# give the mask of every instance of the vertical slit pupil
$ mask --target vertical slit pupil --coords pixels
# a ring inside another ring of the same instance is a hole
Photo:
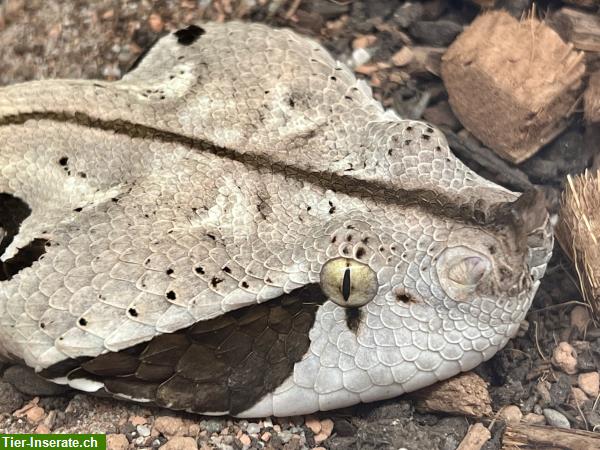
[[[342,295],[345,301],[348,301],[350,294],[351,285],[350,281],[350,269],[346,267],[344,274],[341,290]]]

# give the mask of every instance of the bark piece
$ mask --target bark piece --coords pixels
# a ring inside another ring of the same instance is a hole
[[[480,422],[470,426],[465,436],[456,450],[480,450],[487,441],[491,438],[491,434],[489,430],[484,426]]]
[[[538,149],[558,135],[566,126],[567,120],[582,88],[582,77],[585,71],[582,53],[573,50],[571,45],[564,43],[556,32],[533,17],[520,22],[504,11],[493,11],[479,16],[454,42],[442,59],[442,78],[447,89],[451,106],[461,123],[482,142],[507,160],[518,163],[533,155]]]
[[[528,425],[520,424],[522,425],[507,426],[502,439],[502,450],[562,450],[566,449],[573,450],[587,450],[600,448],[600,434],[587,431],[555,428],[544,426]]]
[[[600,70],[590,75],[587,88],[584,95],[584,114],[585,118],[588,123],[600,123]]]
[[[552,24],[562,36],[572,43],[576,49],[596,52],[600,52],[600,16],[592,12],[586,12],[567,7],[563,7],[552,16],[551,21]]]
[[[587,172],[575,177],[567,176],[567,181],[561,204],[558,223],[556,229],[556,236],[562,248],[574,263],[578,276],[584,298],[591,306],[596,319],[600,318],[600,178],[600,172]]]
[[[413,395],[417,400],[417,408],[429,412],[444,412],[452,414],[465,415],[476,417],[490,416],[492,414],[491,399],[487,387],[487,383],[479,376],[471,372],[467,372],[458,375],[450,379],[443,381],[432,386],[418,391]]]

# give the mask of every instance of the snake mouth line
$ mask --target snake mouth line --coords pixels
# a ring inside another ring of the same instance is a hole
[[[494,229],[507,221],[506,207],[515,202],[500,202],[488,205],[480,201],[469,203],[457,203],[450,195],[427,189],[413,189],[391,188],[384,182],[363,179],[328,171],[315,171],[287,165],[264,154],[247,154],[233,149],[217,146],[205,140],[193,138],[124,120],[105,121],[83,113],[70,114],[51,112],[35,112],[0,117],[0,126],[19,125],[31,120],[46,120],[83,126],[107,131],[133,138],[145,139],[150,138],[170,144],[182,145],[200,152],[205,152],[242,163],[257,170],[267,170],[304,181],[333,191],[405,207],[412,207],[420,209],[432,215],[445,217],[459,222]]]

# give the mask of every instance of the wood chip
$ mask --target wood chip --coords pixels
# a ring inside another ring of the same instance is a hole
[[[418,391],[411,395],[417,399],[416,407],[420,410],[430,412],[443,412],[453,414],[466,415],[474,417],[490,416],[492,414],[491,399],[487,387],[487,383],[479,376],[471,372],[467,372]]]
[[[567,125],[567,118],[572,111],[583,87],[582,78],[585,72],[583,53],[574,51],[570,45],[564,43],[556,32],[535,18],[529,18],[520,22],[504,11],[495,11],[481,15],[457,38],[442,59],[442,76],[449,95],[449,101],[454,112],[463,125],[483,143],[504,158],[515,163],[522,162],[559,134]]]
[[[413,60],[414,56],[413,52],[410,47],[404,46],[402,49],[394,54],[391,59],[392,62],[395,66],[402,67],[409,64]]]
[[[483,446],[491,437],[491,433],[485,426],[480,423],[475,424],[470,426],[465,436],[456,450],[480,450]]]
[[[590,75],[587,88],[584,95],[584,114],[585,118],[588,123],[600,123],[600,70]]]
[[[502,450],[525,450],[544,449],[551,450],[555,449],[586,450],[596,449],[600,448],[600,434],[586,431],[565,429],[543,426],[528,425],[520,424],[522,425],[509,426],[505,429],[502,441],[503,445]]]
[[[557,30],[560,34],[573,44],[576,49],[596,52],[600,52],[600,17],[597,13],[587,12],[567,7],[564,7],[559,10],[551,17],[550,22]]]

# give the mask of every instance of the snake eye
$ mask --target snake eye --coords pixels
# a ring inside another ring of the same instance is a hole
[[[448,278],[457,283],[467,286],[472,286],[478,283],[488,270],[489,263],[481,257],[471,256],[461,260],[448,269]]]
[[[322,267],[320,279],[321,288],[326,296],[331,300],[340,306],[348,308],[361,307],[373,299],[378,289],[377,278],[375,272],[368,266],[351,259],[341,258],[337,258],[329,261]]]

